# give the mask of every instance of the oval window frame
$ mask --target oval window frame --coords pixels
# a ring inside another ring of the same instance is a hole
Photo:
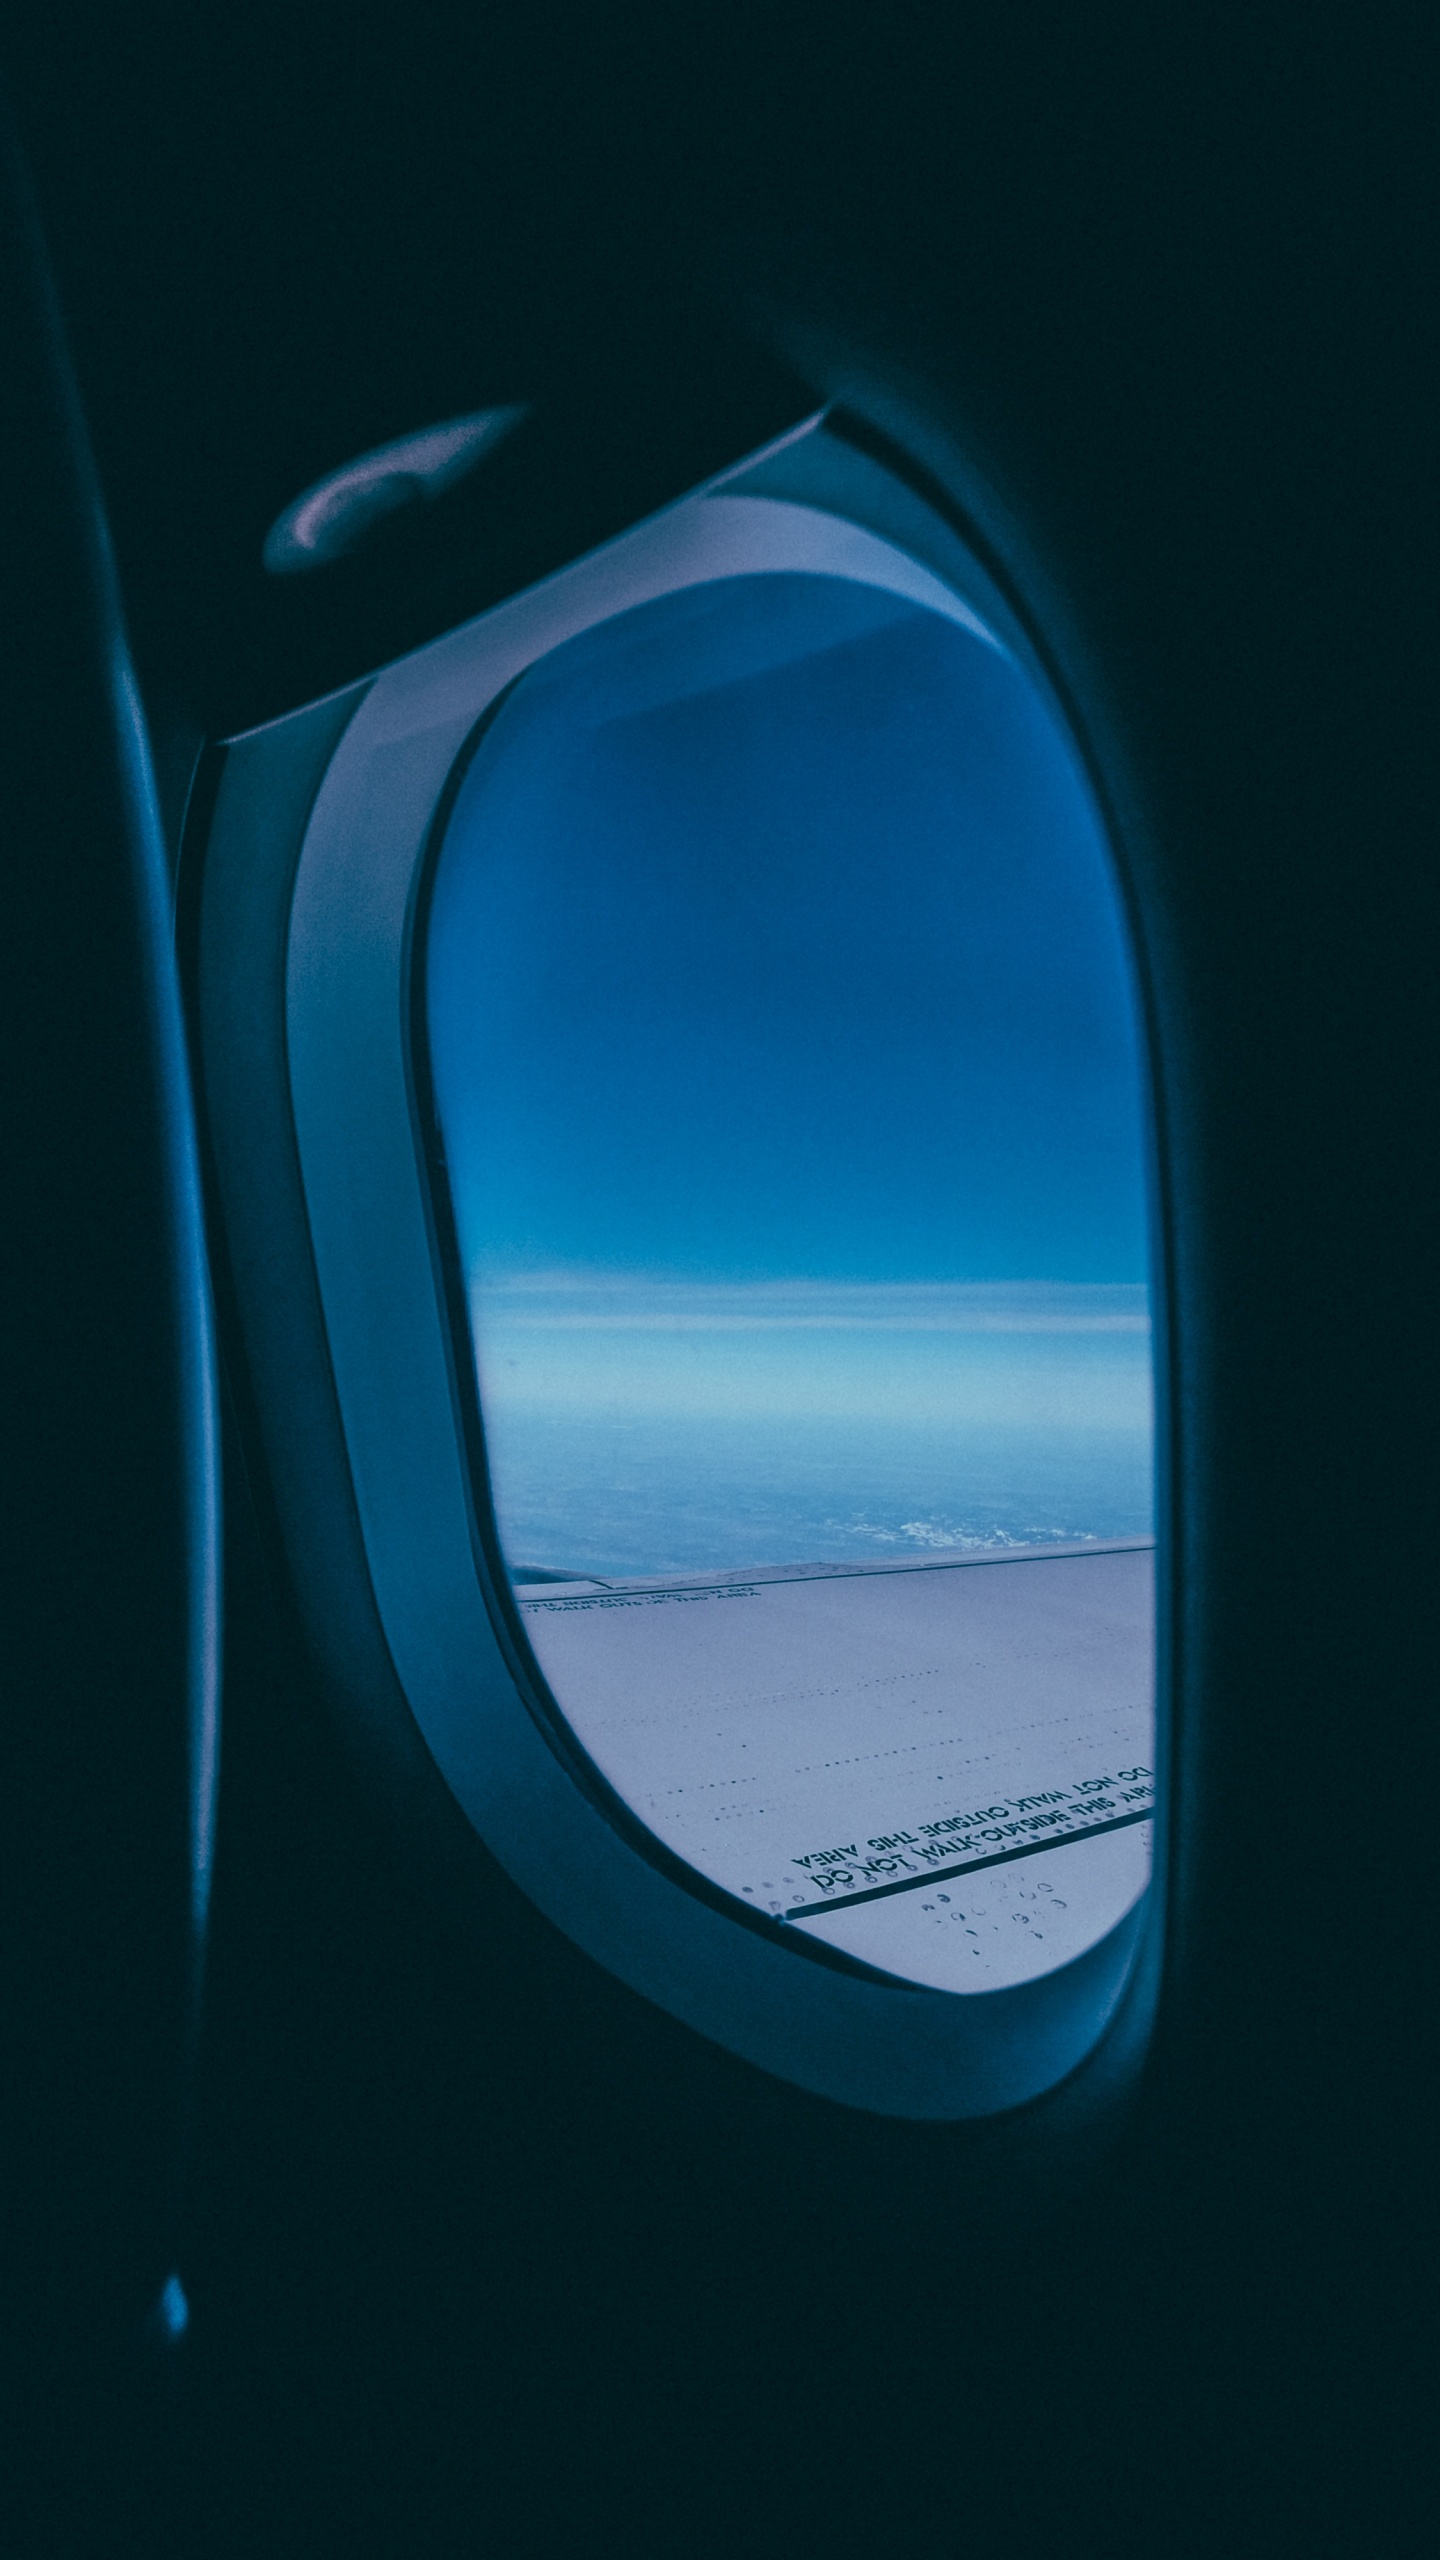
[[[544,1711],[466,1439],[466,1391],[453,1291],[426,1163],[435,1138],[415,1068],[414,951],[428,857],[475,739],[523,670],[579,631],[701,578],[783,568],[862,577],[982,629],[1021,661],[1088,769],[1081,742],[1018,615],[954,527],[884,465],[829,431],[822,417],[537,587],[399,661],[349,697],[298,847],[284,926],[284,1031],[288,1100],[319,1300],[369,1581],[394,1670],[431,1756],[475,1832],[522,1891],[582,1949],[636,1991],[743,2059],[817,2094],[883,2115],[944,2122],[996,2115],[1047,2093],[1090,2056],[1159,1968],[1136,1955],[1155,1944],[1160,1899],[1152,1890],[1103,1941],[1054,1973],[1007,1991],[950,1995],[873,1974],[733,1904],[602,1799]]]

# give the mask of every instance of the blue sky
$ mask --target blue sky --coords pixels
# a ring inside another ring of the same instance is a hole
[[[1142,1282],[1147,1277],[1139,1087],[1130,992],[1107,862],[1069,751],[1030,682],[1002,652],[938,616],[841,580],[782,575],[726,581],[645,606],[559,650],[520,684],[485,739],[459,796],[437,877],[429,943],[428,1002],[434,1071],[466,1260],[499,1271],[568,1268],[755,1280]]]

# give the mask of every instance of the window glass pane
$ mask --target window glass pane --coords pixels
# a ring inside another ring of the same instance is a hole
[[[1147,1879],[1152,1748],[1152,1401],[1141,1060],[1122,923],[1107,856],[1073,750],[1031,676],[972,624],[841,578],[781,573],[719,580],[639,607],[562,646],[520,680],[483,736],[460,788],[435,870],[423,967],[429,1060],[456,1241],[469,1295],[491,1494],[522,1625],[557,1705],[603,1777],[661,1841],[750,1906],[887,1971],[961,1992],[1025,1980],[1077,1954],[1120,1920]]]

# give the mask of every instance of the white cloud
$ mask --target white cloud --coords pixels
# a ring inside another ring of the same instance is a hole
[[[1115,1285],[773,1282],[697,1283],[639,1275],[534,1273],[483,1278],[472,1298],[483,1398],[494,1422],[517,1412],[599,1416],[918,1425],[944,1429],[1147,1430],[1151,1411],[1150,1325],[1145,1290]]]
[[[1150,1334],[1149,1293],[1144,1285],[1040,1282],[880,1283],[805,1280],[706,1282],[647,1275],[556,1271],[481,1273],[472,1282],[474,1316],[479,1327],[534,1331],[725,1333],[729,1332],[1115,1334]]]

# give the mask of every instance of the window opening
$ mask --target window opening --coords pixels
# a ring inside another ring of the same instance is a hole
[[[1107,850],[1075,750],[1034,674],[971,615],[847,577],[785,572],[713,579],[620,612],[549,652],[512,687],[471,754],[436,855],[421,970],[429,1070],[469,1315],[491,1502],[520,1626],[561,1717],[605,1783],[673,1855],[786,1930],[913,1982],[963,1993],[1031,1982],[1093,1946],[1134,1907],[1148,1876],[1153,1750],[1152,1392],[1141,1054],[1124,933]]]

